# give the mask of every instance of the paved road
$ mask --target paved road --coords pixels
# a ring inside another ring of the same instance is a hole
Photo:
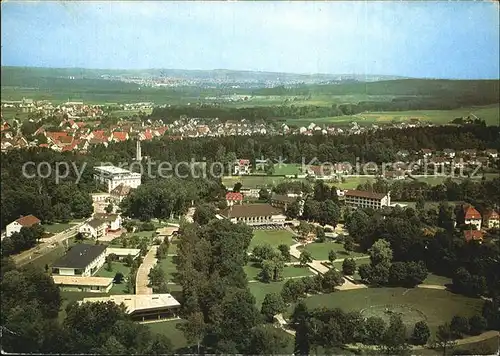
[[[41,243],[35,247],[29,250],[20,253],[12,257],[14,261],[18,266],[22,266],[37,259],[38,258],[48,253],[56,247],[56,245],[64,243],[68,239],[76,235],[79,228],[83,223],[75,225],[68,229],[60,233],[54,235],[49,238],[43,239]]]
[[[150,271],[154,266],[157,262],[156,255],[158,245],[153,245],[150,249],[144,258],[142,263],[139,267],[136,278],[136,294],[152,294],[152,288],[149,287],[149,275],[148,277]]]

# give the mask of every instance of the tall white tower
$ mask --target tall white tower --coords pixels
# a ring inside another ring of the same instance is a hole
[[[137,140],[136,145],[136,160],[138,161],[142,161],[142,157],[141,148],[140,140]]]

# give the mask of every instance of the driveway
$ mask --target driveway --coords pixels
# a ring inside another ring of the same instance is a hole
[[[153,294],[152,288],[149,287],[149,274],[150,270],[154,267],[157,262],[156,255],[158,245],[153,245],[150,249],[145,257],[144,256],[143,262],[139,267],[136,278],[136,294]]]

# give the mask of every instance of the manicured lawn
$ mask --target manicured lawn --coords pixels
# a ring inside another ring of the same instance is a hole
[[[256,300],[256,307],[260,310],[263,301],[266,294],[271,293],[280,293],[285,282],[283,281],[279,282],[265,283],[259,282],[255,282],[249,283],[249,288],[251,292],[254,296]]]
[[[162,334],[167,336],[171,341],[175,349],[183,348],[189,345],[185,337],[183,332],[176,326],[185,322],[184,320],[173,320],[171,321],[167,321],[152,323],[144,324],[154,333]]]
[[[116,274],[116,273],[121,272],[126,278],[130,273],[131,268],[124,265],[126,264],[123,263],[118,261],[114,261],[113,263],[112,261],[112,270],[110,271],[109,272],[106,268],[106,263],[100,268],[94,276],[97,277],[103,277],[114,278]]]
[[[173,274],[177,272],[177,267],[174,262],[174,260],[175,256],[167,256],[166,258],[158,262],[160,263],[161,268],[165,271],[167,279],[169,282],[173,280]]]
[[[430,273],[429,273],[427,277],[424,281],[423,283],[425,284],[436,285],[440,285],[444,286],[452,283],[452,279],[444,276],[437,275]]]
[[[314,274],[306,267],[292,266],[288,266],[284,268],[283,275],[284,278],[294,277],[309,276]]]
[[[274,175],[292,175],[301,174],[301,164],[275,164],[274,167]]]
[[[358,185],[363,184],[367,182],[373,182],[375,178],[371,177],[366,177],[361,176],[357,177],[346,177],[344,182],[341,182],[329,183],[329,185],[334,186],[340,189],[356,189]]]
[[[65,224],[61,223],[57,223],[55,224],[46,224],[42,225],[46,232],[52,233],[55,234],[59,233],[72,227],[74,225],[69,223]]]
[[[293,245],[295,242],[293,239],[293,235],[289,232],[285,230],[254,230],[254,235],[251,241],[250,246],[250,251],[254,247],[258,245],[269,244],[274,247],[278,247],[281,244]]]
[[[306,299],[307,305],[311,308],[325,307],[330,308],[340,308],[346,311],[359,311],[369,307],[389,305],[402,305],[410,307],[423,313],[429,326],[432,330],[436,330],[437,326],[443,323],[451,320],[454,315],[462,315],[468,317],[481,313],[481,309],[484,302],[480,299],[469,298],[446,291],[438,290],[416,288],[412,289],[398,288],[368,288],[355,290],[336,292],[331,294],[317,295],[312,296]],[[293,307],[289,307],[289,313],[293,312]]]
[[[364,259],[361,259],[355,260],[356,264],[356,268],[358,268],[362,265],[366,264],[370,264],[370,259],[368,258]],[[342,268],[343,262],[335,262],[334,265],[334,267],[340,271],[342,271]],[[356,278],[357,274],[357,272],[356,272],[353,277]]]
[[[358,252],[352,252],[348,253],[344,248],[342,244],[334,242],[330,242],[318,243],[314,242],[314,243],[307,244],[304,248],[311,253],[313,259],[322,260],[328,260],[328,255],[330,250],[334,250],[337,254],[337,258],[358,257],[366,255]]]

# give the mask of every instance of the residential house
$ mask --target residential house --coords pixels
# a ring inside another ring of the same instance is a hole
[[[39,219],[35,216],[30,214],[30,215],[20,217],[20,218],[12,222],[6,226],[6,237],[10,237],[13,233],[20,232],[21,228],[25,227],[28,228],[37,225],[41,223],[41,220]]]
[[[97,239],[105,235],[106,231],[107,223],[99,219],[94,218],[86,222],[80,226],[79,231],[81,233],[87,237],[90,237],[94,239]]]
[[[243,194],[239,192],[227,192],[226,195],[226,201],[228,206],[230,206],[236,204],[242,204],[243,198]]]
[[[115,142],[121,142],[125,141],[129,139],[129,133],[127,132],[116,131],[112,133],[112,136],[111,140]]]
[[[498,213],[494,210],[488,210],[483,216],[483,227],[490,229],[491,228],[499,228],[500,226],[500,217]]]
[[[246,159],[239,159],[234,163],[233,168],[233,174],[238,175],[246,175],[250,173],[250,169],[251,167],[250,160]]]
[[[497,149],[488,149],[483,152],[489,157],[492,158],[498,158],[498,153]]]
[[[117,203],[119,203],[127,196],[128,196],[132,189],[131,187],[122,183],[117,186],[109,193],[111,198]]]
[[[427,157],[427,158],[432,156],[433,152],[432,150],[427,148],[424,148],[420,150],[421,153],[423,157]]]
[[[443,151],[443,155],[449,158],[454,158],[455,156],[455,151],[451,149],[444,149]]]
[[[106,228],[106,233],[108,232],[112,232],[120,230],[121,228],[122,219],[120,215],[118,214],[97,213],[93,215],[94,219],[97,219],[103,221],[106,225],[105,230]]]
[[[467,225],[473,225],[475,226],[477,230],[481,230],[482,218],[480,213],[473,207],[469,205],[465,207],[464,216],[466,226]]]
[[[482,242],[483,238],[483,232],[478,230],[465,230],[464,233],[464,237],[467,242],[472,241],[477,241]]]
[[[75,276],[88,277],[94,275],[97,270],[105,264],[106,246],[103,245],[77,244],[72,247],[69,250],[65,255],[52,264],[52,275],[71,276]]]

